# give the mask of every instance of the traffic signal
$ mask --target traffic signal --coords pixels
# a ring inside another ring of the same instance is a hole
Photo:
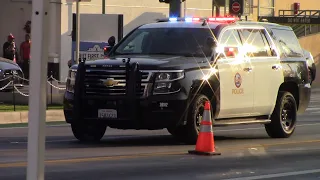
[[[159,0],[160,3],[170,3],[170,0]]]
[[[171,2],[171,1],[175,1],[173,0],[159,0],[160,3],[167,3],[167,4]],[[185,0],[180,1],[183,2],[187,0]]]

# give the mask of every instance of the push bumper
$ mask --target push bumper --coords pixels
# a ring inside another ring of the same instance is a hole
[[[187,96],[182,92],[169,95],[161,95],[153,96],[143,99],[137,100],[137,103],[135,117],[132,117],[130,113],[130,106],[124,97],[123,99],[120,98],[102,97],[96,98],[87,96],[83,100],[83,106],[80,108],[83,114],[81,121],[86,121],[103,123],[107,124],[110,128],[127,129],[160,129],[172,126],[183,123],[184,118],[186,113],[187,105]],[[73,94],[67,91],[64,96],[64,113],[67,124],[68,123],[76,122],[80,119],[73,119]],[[115,118],[99,118],[98,113],[99,109],[111,109],[116,111],[117,117]]]

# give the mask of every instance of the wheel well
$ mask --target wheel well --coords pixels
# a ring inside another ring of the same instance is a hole
[[[296,83],[292,82],[286,82],[282,84],[279,89],[279,92],[282,91],[290,92],[294,97],[296,101],[297,105],[297,108],[299,108],[299,92],[298,85]]]
[[[217,108],[217,97],[219,92],[215,91],[214,87],[210,87],[208,84],[204,84],[200,92],[201,94],[205,95],[209,98],[212,105],[212,109],[211,107],[212,113],[213,115],[216,114]]]

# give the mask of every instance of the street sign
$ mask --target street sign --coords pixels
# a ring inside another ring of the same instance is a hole
[[[244,0],[229,0],[229,13],[232,15],[238,16],[239,15],[243,15],[244,7]]]
[[[240,11],[241,7],[241,5],[237,2],[233,2],[232,5],[232,10],[237,13]]]
[[[261,21],[266,20],[269,22],[283,24],[292,24],[309,25],[319,25],[320,23],[320,18],[304,17],[276,17],[264,16],[260,16],[257,18]]]
[[[90,42],[80,41],[79,57],[82,59],[85,58],[87,62],[88,61],[100,59],[104,59],[104,47],[110,45],[106,42]],[[74,61],[75,61],[76,55],[76,42],[72,42],[72,54],[71,56],[73,61]]]

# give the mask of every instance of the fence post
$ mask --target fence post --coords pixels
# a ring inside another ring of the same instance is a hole
[[[15,76],[12,70],[12,89],[13,87],[12,92],[12,97],[13,103],[14,111],[16,111],[15,98],[15,91],[14,76]]]
[[[51,82],[50,87],[50,92],[51,100],[51,104],[50,104],[51,106],[53,101],[52,97],[52,93],[53,91],[52,87],[53,83],[52,85],[53,79],[53,73],[51,70],[51,73],[50,84]]]

